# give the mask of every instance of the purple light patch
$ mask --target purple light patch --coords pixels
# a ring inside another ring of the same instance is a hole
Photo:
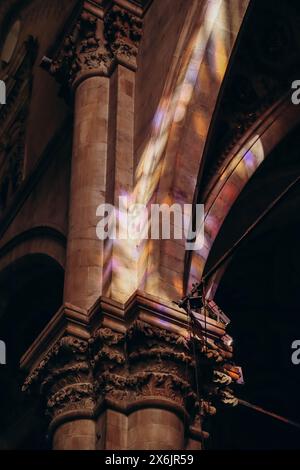
[[[244,158],[244,160],[247,166],[252,167],[255,165],[256,161],[255,157],[250,149],[245,155]]]

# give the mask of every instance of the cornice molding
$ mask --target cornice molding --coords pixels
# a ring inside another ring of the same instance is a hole
[[[117,333],[124,334],[132,323],[138,319],[153,327],[163,329],[172,334],[176,334],[184,338],[188,337],[188,320],[185,311],[171,303],[160,299],[138,290],[123,304],[102,295],[88,312],[68,303],[62,306],[21,359],[21,368],[28,371],[33,369],[40,360],[59,338],[69,334],[77,338],[86,340],[90,338],[100,325],[104,328],[109,328]],[[207,328],[207,337],[212,340],[220,338],[225,335],[225,326],[210,318],[199,315],[199,320],[203,328]]]
[[[84,0],[83,4],[85,9],[90,11],[98,16],[103,18],[105,12],[114,6],[114,5],[124,9],[140,18],[143,18],[153,1],[154,0]]]

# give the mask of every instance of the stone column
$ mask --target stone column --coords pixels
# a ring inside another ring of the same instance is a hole
[[[138,48],[142,33],[142,20],[134,14],[136,7],[127,1],[127,9],[115,4],[110,4],[107,9],[103,9],[100,1],[97,5],[86,1],[79,19],[65,40],[57,56],[49,65],[50,72],[63,84],[63,90],[70,96],[70,89],[75,96],[73,149],[71,178],[69,226],[65,280],[64,301],[72,304],[80,308],[89,309],[102,294],[117,296],[122,292],[123,302],[136,290],[135,273],[136,268],[132,263],[132,246],[127,246],[127,240],[122,241],[122,246],[99,240],[96,233],[96,226],[100,219],[96,214],[99,204],[108,203],[118,206],[118,197],[125,192],[129,193],[133,190],[134,168],[134,98]],[[117,272],[112,271],[115,264],[119,266]],[[138,12],[141,16],[143,11],[139,7]]]
[[[122,7],[113,2],[85,0],[75,22],[69,29],[69,33],[52,59],[44,59],[44,65],[62,86],[62,91],[74,105],[74,128],[69,213],[69,223],[64,292],[64,304],[87,313],[104,292],[107,296],[111,291],[113,249],[110,242],[97,239],[96,227],[99,219],[96,212],[99,205],[105,203],[113,204],[125,185],[129,190],[133,177],[134,101],[134,76],[139,42],[141,38],[143,7],[137,7],[138,2],[121,2]],[[54,449],[95,448],[95,425],[93,419],[91,383],[78,384],[72,374],[66,387],[59,379],[61,373],[56,371],[50,387],[42,385],[40,391],[47,395],[48,407],[53,408],[50,427],[53,437]],[[79,412],[64,406],[63,412],[56,413],[57,398],[64,400],[69,393]],[[104,435],[105,426],[103,422],[103,429],[96,428],[99,435]],[[64,368],[69,369],[68,356]],[[132,293],[126,292],[127,297]]]
[[[203,380],[198,394],[195,377],[195,361],[190,343],[182,333],[187,331],[186,317],[181,318],[181,327],[174,320],[172,311],[154,300],[140,306],[137,299],[125,302],[137,287],[134,283],[137,267],[133,258],[130,244],[112,247],[96,237],[97,207],[102,203],[115,203],[118,196],[124,192],[132,190],[134,169],[134,94],[136,61],[142,23],[132,10],[139,1],[91,2],[86,0],[79,18],[54,59],[48,62],[50,71],[61,82],[66,93],[74,95],[74,131],[70,199],[69,226],[65,280],[64,307],[41,336],[29,360],[31,372],[24,389],[34,388],[45,397],[50,423],[49,433],[55,449],[175,449],[196,448],[202,435],[202,401],[211,399],[205,393]],[[208,365],[204,357],[203,367],[204,375],[212,377],[214,364]],[[96,302],[103,293],[110,298],[100,302]],[[46,354],[46,348],[55,341],[55,346]],[[111,265],[118,265],[118,269],[109,271]],[[139,319],[139,308],[144,320]],[[103,3],[107,11],[100,8]]]
[[[69,226],[64,296],[65,302],[70,302],[81,308],[90,308],[102,292],[103,281],[104,247],[104,242],[98,239],[96,235],[96,225],[97,221],[96,212],[98,206],[106,202],[109,185],[113,185],[113,180],[107,179],[108,164],[109,116],[109,102],[110,98],[109,81],[106,77],[95,76],[84,80],[76,89],[75,106],[75,114],[70,201]]]
[[[90,2],[86,2],[79,18],[71,32],[65,39],[62,47],[50,66],[50,71],[61,82],[66,93],[74,96],[74,130],[69,211],[69,225],[65,279],[64,301],[85,309],[90,308],[102,292],[103,283],[104,257],[105,243],[97,238],[96,230],[97,218],[96,212],[99,205],[107,202],[114,185],[114,175],[110,168],[115,156],[110,154],[111,135],[114,131],[110,117],[114,112],[111,108],[114,91],[110,85],[110,77],[115,67],[116,61],[106,37],[102,8],[97,8],[91,13],[87,8]]]
[[[113,197],[114,206],[119,207],[119,196],[126,196],[131,199],[134,191],[135,169],[134,142],[135,134],[134,117],[135,101],[135,75],[137,68],[137,61],[138,51],[142,34],[142,10],[136,12],[132,4],[130,10],[118,5],[114,5],[105,17],[106,33],[114,55],[118,64],[113,78],[117,89],[115,121],[115,155],[114,178],[115,183]],[[109,296],[124,304],[137,288],[137,244],[135,240],[123,239],[115,242],[112,248],[111,257],[113,258]],[[122,223],[120,216],[119,227]]]

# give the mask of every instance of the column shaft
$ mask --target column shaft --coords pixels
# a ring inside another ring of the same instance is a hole
[[[106,197],[109,185],[113,184],[112,178],[107,178],[108,168],[109,112],[110,86],[109,80],[105,77],[98,76],[87,79],[80,84],[76,91],[75,106],[75,114],[72,167],[70,198],[69,228],[65,282],[64,300],[78,307],[88,309],[102,293],[103,269],[103,260],[104,243],[97,238],[96,229],[97,222],[96,211],[99,205],[106,202]]]
[[[54,450],[95,450],[95,422],[90,419],[80,419],[72,421],[63,424],[58,427],[54,434],[52,446]]]
[[[174,412],[153,407],[152,408],[139,410],[131,414],[129,418],[128,433],[128,450],[179,450],[183,449],[184,443],[184,426],[182,421]]]

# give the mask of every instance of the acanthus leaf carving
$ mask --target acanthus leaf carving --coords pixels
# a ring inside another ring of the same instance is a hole
[[[69,35],[66,36],[60,49],[56,57],[52,60],[45,58],[42,63],[64,88],[68,89],[88,73],[96,74],[105,76],[109,76],[114,68],[115,60],[108,44],[104,37],[103,25],[101,20],[83,10],[80,16]]]
[[[47,414],[52,418],[58,416],[64,412],[68,411],[81,410],[89,410],[93,413],[94,403],[94,388],[92,384],[86,383],[81,384],[72,384],[60,389],[60,390],[55,393],[51,395],[47,402]]]
[[[88,341],[79,339],[68,335],[60,339],[51,349],[25,382],[23,389],[37,389],[46,397],[48,413],[53,419],[69,411],[86,410],[92,415],[99,406],[106,402],[116,406],[129,407],[137,402],[141,403],[145,400],[163,400],[171,406],[179,406],[193,423],[197,415],[215,414],[214,404],[221,401],[231,403],[228,390],[230,374],[226,368],[227,357],[222,352],[222,348],[217,342],[208,344],[201,338],[185,337],[139,320],[128,326],[126,332],[118,332],[106,327],[100,326]]]
[[[112,9],[108,13],[105,18],[105,35],[113,53],[119,62],[129,66],[135,70],[137,66],[136,62],[137,58],[139,44],[142,36],[142,20],[141,20],[121,7],[114,5]]]
[[[23,391],[40,393],[46,398],[47,408],[47,413],[52,419],[64,412],[81,409],[85,410],[88,409],[93,410],[94,396],[94,392],[91,367],[89,355],[89,348],[88,341],[68,335],[63,337],[54,345],[35,369],[31,373],[23,385]]]
[[[142,20],[132,14],[123,8],[114,5],[106,11],[103,19],[83,9],[78,19],[64,39],[59,50],[52,59],[45,57],[42,62],[42,66],[55,76],[57,80],[62,86],[64,95],[70,91],[68,90],[81,82],[85,77],[97,75],[100,76],[110,76],[118,62],[134,70],[137,66],[136,62],[139,44],[142,36]]]

